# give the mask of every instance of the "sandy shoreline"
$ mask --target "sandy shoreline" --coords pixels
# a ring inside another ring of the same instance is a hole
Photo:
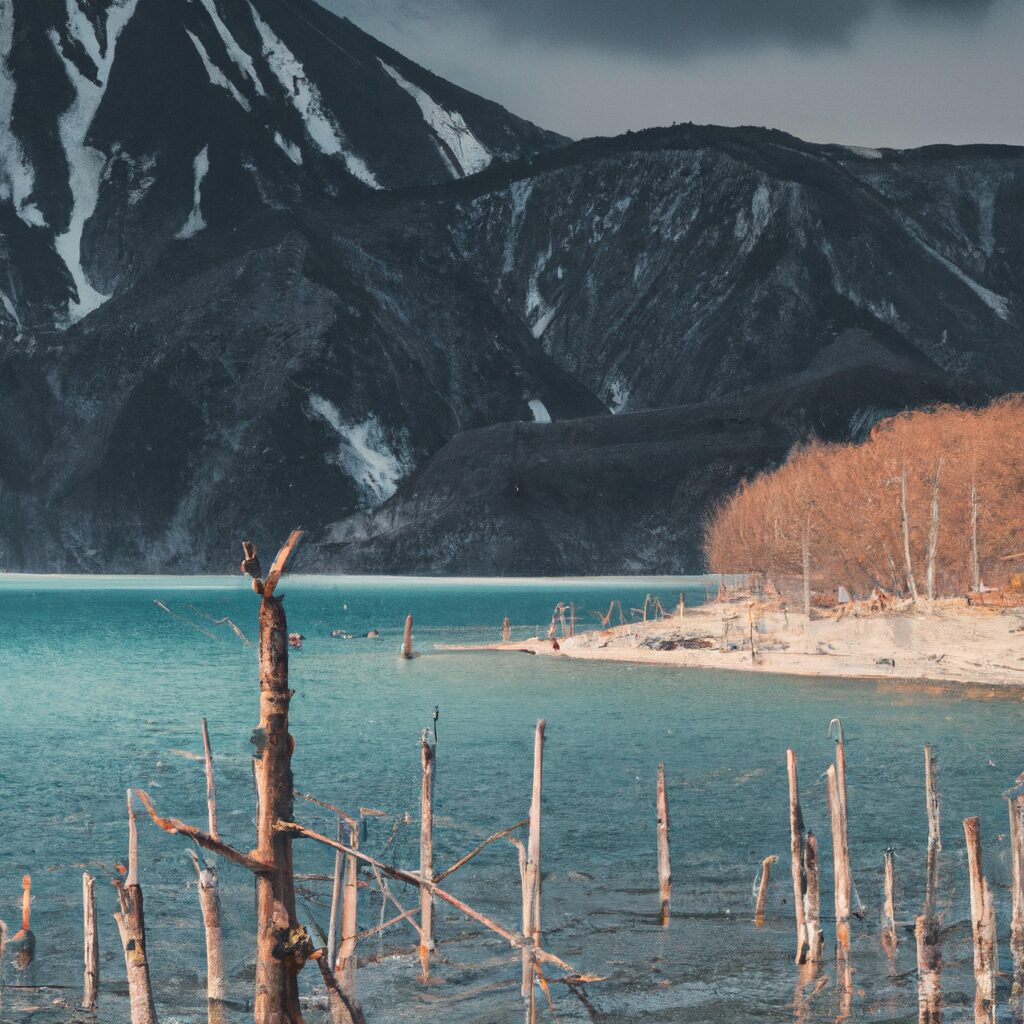
[[[1024,691],[1024,609],[997,610],[965,607],[961,602],[942,604],[934,612],[904,611],[875,614],[813,617],[810,623],[802,613],[753,608],[746,602],[707,605],[654,621],[582,633],[553,641],[536,637],[504,643],[443,647],[439,649],[514,652],[587,660],[819,677],[845,678],[939,687],[960,692],[976,690]]]

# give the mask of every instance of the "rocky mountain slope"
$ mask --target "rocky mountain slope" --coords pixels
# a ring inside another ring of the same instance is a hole
[[[298,522],[311,530],[310,565],[395,571],[527,572],[696,569],[700,510],[747,472],[777,460],[807,432],[850,437],[883,413],[918,403],[978,397],[1024,387],[1024,151],[1002,146],[876,152],[806,144],[776,131],[685,126],[570,144],[434,76],[308,0],[6,0],[0,17],[0,568],[182,570],[229,567],[242,533],[273,540]],[[621,532],[640,519],[646,524],[632,541]],[[512,476],[521,498],[505,501]]]

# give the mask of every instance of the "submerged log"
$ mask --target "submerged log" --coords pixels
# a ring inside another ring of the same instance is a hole
[[[795,963],[800,964],[806,962],[808,946],[804,904],[807,885],[803,859],[804,855],[804,825],[798,791],[797,759],[793,750],[787,749],[787,769],[789,789],[789,805],[791,852],[791,869],[796,930],[796,950]]]
[[[115,880],[120,909],[114,916],[123,948],[128,982],[131,1024],[156,1024],[157,1019],[153,997],[146,946],[143,894],[138,875],[138,839],[131,790],[126,793],[129,825],[129,849],[127,873],[123,882],[119,879]]]
[[[975,1024],[996,1024],[996,1002],[995,979],[998,962],[996,939],[994,905],[991,892],[983,871],[980,822],[978,817],[971,817],[963,820],[967,852],[970,887],[971,917],[974,952],[973,962],[976,985],[975,1004]]]
[[[659,923],[667,927],[669,923],[672,884],[669,839],[669,814],[664,763],[658,765],[657,780],[657,826],[659,893],[660,900]]]
[[[82,1009],[92,1012],[96,1009],[98,997],[100,964],[94,888],[94,879],[88,872],[84,872],[82,877],[83,897],[83,988]]]

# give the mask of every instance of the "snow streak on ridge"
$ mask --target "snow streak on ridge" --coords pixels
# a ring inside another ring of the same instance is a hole
[[[193,163],[194,173],[194,183],[193,206],[188,218],[175,237],[179,239],[189,239],[205,228],[206,224],[201,211],[201,190],[203,181],[209,169],[208,146],[204,146],[194,159]]]
[[[374,174],[362,159],[348,149],[344,134],[326,106],[316,85],[308,79],[302,64],[266,23],[250,2],[252,17],[262,40],[263,54],[271,70],[277,78],[292,104],[301,117],[310,138],[321,152],[328,156],[341,155],[349,172],[370,187],[377,189],[381,187]]]
[[[215,0],[200,0],[211,19],[220,38],[224,45],[229,57],[243,75],[251,80],[259,96],[266,96],[265,90],[258,76],[251,58],[241,47],[233,37],[217,11]]]
[[[473,134],[459,112],[444,109],[424,91],[403,77],[397,70],[378,58],[383,70],[416,101],[426,122],[436,136],[435,144],[454,178],[476,173],[486,168],[492,160],[491,154]]]
[[[226,90],[246,112],[251,112],[251,107],[249,102],[239,91],[236,87],[213,62],[200,40],[191,31],[185,29],[193,43],[203,63],[211,83]]]
[[[69,185],[72,196],[72,208],[66,230],[54,240],[54,247],[67,267],[76,288],[77,298],[68,300],[68,320],[73,323],[90,313],[109,298],[91,287],[81,261],[81,242],[84,225],[95,210],[105,158],[104,154],[85,144],[88,132],[104,95],[119,35],[134,13],[138,0],[116,0],[107,11],[105,52],[101,47],[95,29],[74,0],[67,0],[68,26],[70,36],[81,44],[97,68],[96,82],[82,74],[74,64],[63,55],[59,34],[51,28],[49,36],[75,93],[71,106],[60,116],[59,134],[69,167]]]

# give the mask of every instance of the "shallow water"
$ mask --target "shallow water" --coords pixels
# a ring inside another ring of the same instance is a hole
[[[795,992],[785,749],[799,753],[804,818],[822,839],[823,908],[831,906],[831,862],[824,772],[834,752],[825,732],[830,718],[841,717],[846,728],[853,874],[867,915],[854,925],[854,1021],[915,1019],[914,936],[902,929],[895,975],[877,942],[884,847],[897,847],[897,917],[910,922],[921,904],[926,831],[921,744],[931,742],[939,754],[942,797],[946,1020],[969,1020],[972,994],[963,817],[981,814],[987,871],[995,891],[1005,968],[1009,913],[1006,790],[1024,766],[1017,699],[972,700],[866,683],[564,661],[520,655],[433,652],[433,643],[495,639],[507,613],[518,637],[544,630],[556,600],[575,601],[581,622],[615,596],[635,607],[653,589],[669,608],[684,589],[691,605],[704,598],[704,583],[695,580],[443,581],[296,578],[283,585],[290,626],[308,638],[291,660],[296,781],[300,788],[348,808],[380,807],[394,818],[369,820],[365,849],[412,870],[418,859],[419,736],[438,704],[435,863],[439,868],[528,812],[534,722],[546,718],[543,866],[546,946],[582,970],[608,976],[588,991],[599,1021],[680,1022],[794,1019]],[[0,915],[16,927],[22,873],[33,874],[37,962],[23,975],[5,967],[7,985],[68,986],[4,990],[0,1020],[69,1020],[81,985],[81,871],[96,874],[102,950],[100,1022],[126,1021],[123,964],[114,924],[113,864],[126,858],[125,787],[149,788],[160,810],[202,825],[206,816],[198,721],[207,716],[215,755],[221,832],[242,849],[253,843],[249,734],[258,719],[255,649],[189,610],[230,617],[254,639],[257,600],[241,578],[4,579],[0,583],[0,821]],[[413,930],[405,924],[361,946],[360,993],[369,1022],[445,1020],[450,1024],[521,1021],[517,953],[441,904],[436,911],[438,985],[417,985]],[[164,1021],[205,1020],[203,940],[187,843],[140,820],[142,879],[158,1008]],[[448,881],[452,891],[514,929],[520,915],[515,850],[498,842]],[[244,869],[221,866],[232,995],[242,1002],[250,996],[254,887]],[[667,765],[672,822],[673,917],[667,930],[657,926],[654,786],[657,762]],[[754,928],[752,887],[762,857],[777,853],[766,926]],[[326,928],[326,885],[309,882],[299,905],[304,924]],[[297,842],[297,870],[329,874],[334,855],[311,842]],[[836,995],[830,984],[799,1012],[808,1023],[836,1019]],[[405,612],[414,613],[420,658],[406,663],[396,658]],[[561,986],[553,987],[560,1020],[587,1020],[589,1012]],[[334,830],[325,811],[299,803],[298,820],[325,833]],[[380,919],[380,901],[363,890],[360,927]],[[155,598],[216,634],[214,640],[155,606]],[[382,639],[334,640],[332,627],[358,634],[378,627]],[[320,975],[310,967],[302,979],[311,997]],[[395,893],[408,907],[416,897],[396,884]]]

